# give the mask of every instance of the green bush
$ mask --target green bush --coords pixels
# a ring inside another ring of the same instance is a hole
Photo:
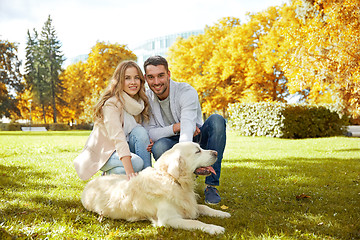
[[[324,106],[319,106],[299,104],[271,103],[262,102],[258,103],[245,104],[239,103],[231,104],[228,109],[229,115],[229,127],[241,135],[248,136],[263,136],[287,138],[304,138],[325,137],[341,135],[345,133],[345,126],[348,125],[348,121],[346,117],[341,117],[336,111],[332,111],[328,108]]]
[[[50,129],[48,130],[55,131],[63,131],[70,130],[70,126],[68,124],[54,123],[52,124],[50,124]]]
[[[71,129],[76,130],[92,130],[93,128],[93,123],[79,123],[81,124],[76,124],[72,125]]]
[[[0,130],[3,131],[21,131],[21,129],[22,125],[19,123],[15,123],[11,122],[13,123],[0,123]]]

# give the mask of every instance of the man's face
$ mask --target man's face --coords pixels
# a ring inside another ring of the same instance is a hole
[[[167,72],[164,66],[162,65],[155,66],[153,65],[148,65],[145,70],[145,78],[147,82],[149,87],[157,96],[160,100],[163,100],[167,98],[169,94],[169,86],[170,80],[169,82],[170,76],[170,71]]]

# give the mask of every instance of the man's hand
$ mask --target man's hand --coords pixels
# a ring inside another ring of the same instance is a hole
[[[174,134],[176,134],[180,133],[181,126],[180,122],[178,123],[173,124],[173,130]]]
[[[196,125],[196,129],[193,136],[195,137],[196,136],[199,134],[200,134],[201,131],[200,130]]]
[[[147,147],[147,151],[151,153],[152,147],[154,143],[152,140],[153,139],[150,139],[150,143]]]
[[[181,125],[180,121],[179,123],[173,124],[173,131],[175,134],[180,133]],[[194,137],[198,135],[201,132],[199,128],[198,129],[197,125],[195,131],[193,135]]]

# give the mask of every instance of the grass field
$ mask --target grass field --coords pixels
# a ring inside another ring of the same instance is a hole
[[[200,231],[193,232],[168,228],[155,228],[147,221],[131,223],[120,220],[103,219],[100,223],[96,214],[87,211],[81,206],[80,197],[85,183],[78,178],[72,164],[73,160],[81,150],[90,131],[49,132],[0,132],[0,239],[360,239],[360,138],[350,138],[342,137],[295,140],[253,137],[241,137],[229,132],[222,170],[220,191],[222,198],[221,204],[214,207],[232,213],[231,219],[219,219],[207,217],[199,217],[201,221],[224,226],[226,230],[225,235],[211,236]],[[203,202],[204,177],[199,177],[197,191],[200,196],[199,202]]]

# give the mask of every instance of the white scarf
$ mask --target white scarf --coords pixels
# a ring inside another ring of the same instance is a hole
[[[136,121],[134,117],[138,115],[143,111],[144,107],[144,101],[141,99],[137,100],[129,96],[127,93],[123,92],[121,96],[124,100],[123,110],[124,120],[123,129],[127,140],[129,140],[129,135],[132,130],[137,126],[141,126]]]

